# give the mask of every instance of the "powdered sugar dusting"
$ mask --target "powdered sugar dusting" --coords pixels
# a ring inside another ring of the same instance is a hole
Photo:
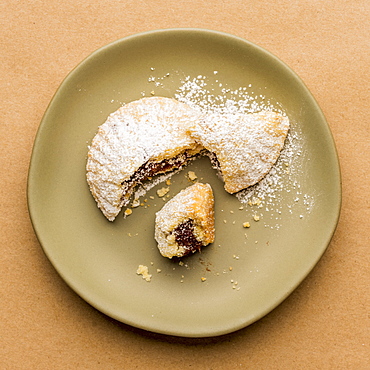
[[[231,89],[223,86],[224,84],[217,79],[216,82],[221,89],[221,94],[214,94],[214,89],[206,84],[207,77],[200,75],[192,79],[189,75],[184,79],[175,96],[177,100],[181,101],[197,109],[214,112],[231,114],[234,113],[254,113],[264,111],[272,111],[285,114],[278,102],[273,103],[264,95],[251,92],[252,86],[251,84],[246,87],[240,87],[236,89]]]
[[[288,118],[274,112],[265,111],[252,114],[244,114],[236,112],[230,113],[216,113],[210,112],[191,129],[192,136],[202,144],[212,155],[215,167],[220,169],[224,183],[225,190],[230,193],[234,193],[253,185],[263,178],[270,170],[279,156],[289,129],[289,122]]]
[[[188,123],[198,119],[199,113],[187,105],[173,99],[159,98],[144,98],[130,103],[113,112],[99,128],[89,148],[88,157],[86,168],[87,172],[86,176],[91,192],[96,200],[99,207],[109,220],[113,221],[120,211],[122,206],[128,203],[135,185],[135,179],[132,178],[133,174],[141,169],[146,172],[144,177],[150,175],[150,169],[141,167],[150,161],[160,162],[166,160],[168,165],[172,165],[171,160],[177,159],[182,163],[182,156],[185,151],[195,155],[199,150],[198,145],[189,135],[187,131]]]
[[[225,190],[235,194],[239,201],[252,207],[254,212],[264,216],[262,212],[268,212],[272,221],[275,216],[277,221],[284,207],[291,214],[296,205],[304,206],[309,213],[315,202],[313,196],[302,193],[299,181],[302,161],[297,161],[302,152],[302,138],[298,124],[294,122],[294,130],[291,129],[286,137],[289,121],[281,104],[261,93],[261,87],[255,94],[252,84],[232,89],[218,77],[218,71],[214,71],[212,76],[199,75],[195,77],[184,76],[174,96],[177,101],[191,107],[197,117],[207,117],[194,127],[190,127],[191,136],[206,144],[207,149],[217,153],[217,159],[221,158],[220,152],[228,150],[218,144],[224,136],[222,129],[226,121],[234,132],[238,131],[239,120],[248,113],[252,113],[255,121],[259,114],[265,115],[261,121],[267,121],[275,115],[270,126],[262,124],[247,134],[251,139],[247,150],[258,154],[247,160],[234,149],[231,154],[239,160],[232,164],[232,173],[238,170],[243,178],[240,183]],[[88,167],[91,182],[95,181],[95,175],[108,158],[110,163],[117,155],[116,146],[122,148],[122,144],[115,139],[108,143],[104,142],[104,137],[108,134],[107,130],[116,130],[115,118],[118,113],[114,113],[101,128],[90,151],[94,151],[94,161],[89,160]],[[97,189],[93,193],[99,200],[114,208],[110,213],[116,213],[120,206],[119,189],[122,182],[122,174],[118,174],[119,169],[114,163],[114,168],[110,165],[110,170],[104,178],[102,191],[104,194],[114,187],[110,193],[114,195],[114,199],[103,197]],[[173,175],[180,170],[155,177],[151,182],[143,184],[136,190],[135,199],[139,198],[152,188]],[[166,90],[166,84],[171,78],[173,72],[157,77],[151,75],[147,81],[154,86],[149,95],[155,95],[155,90],[161,89]],[[164,147],[161,140],[154,140],[151,156],[160,155],[155,149]],[[290,192],[293,196],[291,204],[287,204],[286,199],[282,202],[283,195]],[[241,191],[243,183],[248,185],[247,175],[252,185]],[[117,181],[112,179],[112,170],[117,172]],[[275,225],[269,225],[265,217],[265,226],[279,227],[278,221]],[[147,143],[143,144],[143,154],[147,154]],[[157,136],[158,130],[154,129],[152,136]],[[230,154],[224,162],[230,162]],[[223,179],[227,187],[227,175]],[[242,153],[246,153],[245,148],[241,148]],[[234,148],[237,141],[231,143]],[[140,158],[140,164],[146,159]],[[143,97],[148,94],[143,92]],[[115,163],[123,162],[114,160]],[[112,137],[116,133],[112,131]]]
[[[310,213],[315,204],[314,196],[303,192],[299,181],[302,170],[302,161],[298,160],[302,155],[302,135],[299,124],[294,122],[285,140],[284,147],[275,164],[264,178],[256,184],[237,193],[236,196],[242,204],[251,207],[253,213],[264,218],[265,227],[280,229],[282,215],[286,213],[292,214],[297,205],[303,205],[304,214],[299,214],[300,219]],[[234,89],[229,88],[219,80],[214,80],[221,90],[221,94],[214,94],[214,83],[208,85],[206,76],[200,75],[196,77],[185,77],[175,96],[176,99],[202,111],[226,114],[245,113],[254,113],[263,111],[279,113],[286,116],[284,109],[278,101],[273,101],[262,94],[254,93],[252,84]],[[285,197],[282,202],[282,198],[289,192],[292,197]],[[214,71],[214,76],[218,75],[218,71]],[[291,199],[288,203],[285,199]]]
[[[287,212],[292,215],[295,207],[301,202],[303,202],[306,213],[310,213],[314,205],[314,197],[308,194],[304,194],[301,189],[301,185],[299,179],[302,169],[297,159],[301,154],[301,137],[298,131],[290,132],[287,137],[284,148],[276,163],[270,171],[260,182],[253,186],[238,193],[237,198],[244,204],[246,204],[253,208],[254,213],[264,215],[268,212],[271,220],[269,225],[267,221],[267,217],[265,217],[265,226],[273,228],[280,228],[280,221],[283,213]],[[283,195],[290,193],[291,197],[285,197],[283,202]],[[292,200],[287,202],[287,198]],[[304,216],[300,214],[300,219]]]

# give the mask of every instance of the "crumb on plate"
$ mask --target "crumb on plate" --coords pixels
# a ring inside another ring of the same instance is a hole
[[[152,281],[151,280],[152,275],[148,273],[148,267],[144,265],[139,265],[139,266],[136,272],[138,275],[142,275],[142,278],[148,282]]]

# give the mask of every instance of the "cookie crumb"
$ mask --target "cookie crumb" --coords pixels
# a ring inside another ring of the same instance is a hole
[[[133,208],[135,208],[140,206],[140,200],[137,198],[135,198],[132,203],[131,206]]]
[[[262,202],[260,198],[256,197],[253,197],[252,199],[248,201],[248,204],[251,206],[257,205],[257,206],[261,205]]]
[[[139,265],[139,266],[136,272],[138,275],[142,275],[142,278],[148,282],[152,281],[151,280],[152,275],[148,273],[148,267],[144,265]]]
[[[249,228],[250,227],[250,223],[248,222],[244,222],[243,225],[244,228]]]
[[[194,181],[198,178],[194,171],[188,171],[187,177],[188,175],[189,180]]]
[[[163,197],[168,193],[170,189],[168,187],[164,187],[162,188],[157,190],[157,194],[159,197]]]
[[[201,281],[203,282],[207,280],[206,279],[205,277],[201,277]]]
[[[258,222],[260,219],[261,218],[257,215],[254,215],[253,217],[254,221]]]
[[[125,216],[128,216],[132,214],[132,209],[128,208],[127,208],[124,213]]]

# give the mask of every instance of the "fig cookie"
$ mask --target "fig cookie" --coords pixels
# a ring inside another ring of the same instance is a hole
[[[162,174],[180,168],[201,153],[209,155],[213,167],[219,171],[224,182],[225,191],[235,193],[257,183],[271,170],[282,150],[289,128],[289,118],[281,114],[267,111],[248,114],[237,113],[227,114],[202,112],[174,99],[162,97],[149,97],[128,103],[109,116],[105,123],[100,126],[89,149],[87,163],[87,181],[91,192],[101,210],[108,220],[113,221],[123,206],[127,205],[136,187],[144,181],[158,174]]]
[[[215,234],[214,219],[214,198],[212,189],[209,184],[196,183],[179,192],[175,197],[174,197],[166,203],[160,211],[156,213],[155,224],[155,239],[158,244],[158,248],[162,256],[170,258],[176,257],[180,258],[192,253],[200,251],[202,247],[206,246],[214,241]]]
[[[148,97],[128,103],[109,116],[105,123],[100,126],[96,135],[93,140],[88,152],[87,167],[87,181],[91,192],[101,210],[108,220],[113,221],[123,206],[127,205],[137,185],[157,174],[161,174],[179,168],[200,152],[202,147],[189,136],[188,129],[190,123],[199,118],[200,113],[186,104],[170,98],[158,97]]]

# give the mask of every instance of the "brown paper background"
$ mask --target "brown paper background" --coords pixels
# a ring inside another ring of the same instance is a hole
[[[0,4],[0,208],[0,369],[170,369],[370,369],[370,260],[369,256],[370,214],[369,168],[370,146],[369,124],[370,4],[369,0],[282,0],[270,1],[210,0],[206,2],[191,0],[80,0],[49,1],[33,0],[3,0]],[[137,32],[169,27],[201,27],[231,33],[249,40],[269,50],[290,66],[303,79],[323,110],[333,133],[341,163],[343,187],[343,204],[339,224],[329,248],[319,263],[293,294],[271,313],[256,323],[235,333],[212,339],[181,339],[144,332],[117,322],[98,312],[82,300],[64,283],[44,255],[31,226],[26,203],[27,172],[34,139],[42,116],[55,91],[68,72],[93,51],[107,43]]]

